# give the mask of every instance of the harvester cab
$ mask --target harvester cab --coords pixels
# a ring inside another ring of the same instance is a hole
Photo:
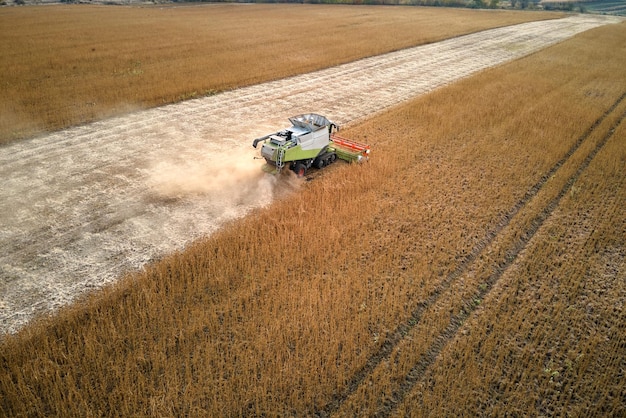
[[[320,169],[334,162],[337,158],[352,162],[368,161],[370,150],[369,146],[351,141],[345,138],[339,137],[336,133],[339,129],[338,125],[321,115],[312,113],[298,115],[288,119],[293,125],[286,129],[253,140],[253,147],[257,148],[258,144],[262,142],[261,155],[267,162],[264,170],[270,173],[279,173],[287,164],[299,177],[304,176],[309,168],[313,166]]]

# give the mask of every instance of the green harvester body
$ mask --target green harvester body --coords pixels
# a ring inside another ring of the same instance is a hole
[[[309,113],[288,118],[292,124],[291,127],[254,140],[252,146],[256,148],[258,144],[262,142],[261,155],[267,163],[263,170],[270,173],[279,173],[286,165],[298,175],[302,177],[311,166],[320,169],[332,163],[338,158],[350,162],[360,162],[368,160],[370,150],[369,146],[352,141],[337,135],[338,125],[319,114]]]

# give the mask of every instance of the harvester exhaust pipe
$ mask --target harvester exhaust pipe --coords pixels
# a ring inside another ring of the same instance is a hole
[[[266,135],[266,136],[259,138],[255,139],[252,144],[254,148],[256,148],[259,142],[263,141],[270,137],[272,135]]]

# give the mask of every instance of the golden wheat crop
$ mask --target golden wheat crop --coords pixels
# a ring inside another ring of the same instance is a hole
[[[138,415],[383,415],[394,413],[410,415],[548,415],[552,414],[599,415],[623,413],[625,339],[624,324],[625,183],[626,32],[623,24],[598,28],[527,58],[484,72],[393,109],[343,133],[373,145],[375,158],[365,165],[335,165],[291,195],[159,262],[47,320],[43,319],[4,340],[0,352],[0,411],[5,415],[47,416]]]
[[[487,12],[457,9],[394,7],[298,5],[221,5],[131,7],[73,6],[0,8],[0,67],[2,90],[0,97],[0,143],[140,108],[155,106],[305,72],[386,52],[493,27],[559,16],[548,13]]]
[[[407,398],[399,412],[408,416],[441,415],[452,409],[475,415],[501,416],[507,414],[530,415],[620,416],[625,412],[623,397],[626,386],[623,379],[626,332],[624,328],[626,293],[624,234],[626,222],[622,206],[626,200],[624,171],[626,158],[624,144],[626,104],[622,101],[615,111],[613,120],[607,119],[600,125],[589,150],[579,149],[586,156],[571,175],[576,181],[563,185],[561,202],[544,222],[519,258],[502,275],[494,289],[458,333]]]

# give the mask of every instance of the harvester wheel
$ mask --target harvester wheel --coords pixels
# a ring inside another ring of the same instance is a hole
[[[293,171],[295,172],[298,177],[304,177],[306,173],[306,167],[305,165],[301,163],[297,163],[295,166]]]
[[[334,153],[330,155],[328,160],[328,164],[333,164],[331,163],[335,162],[336,158],[336,153],[335,155]]]
[[[320,169],[324,167],[326,165],[325,163],[325,159],[321,158],[317,161],[316,162],[316,168]]]

